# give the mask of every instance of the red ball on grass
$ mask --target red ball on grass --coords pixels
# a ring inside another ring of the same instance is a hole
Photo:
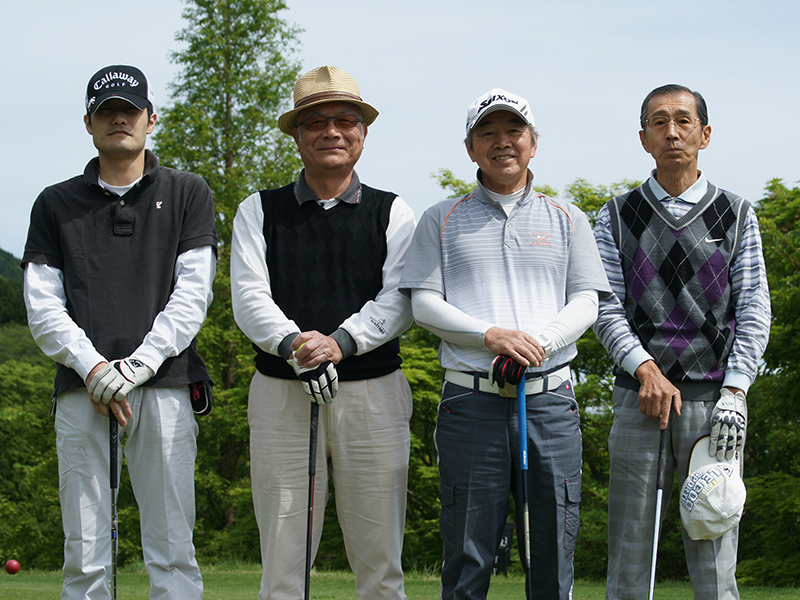
[[[16,560],[10,559],[5,564],[5,570],[10,574],[16,574],[20,569],[20,563]]]

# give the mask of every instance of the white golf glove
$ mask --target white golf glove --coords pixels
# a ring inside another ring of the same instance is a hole
[[[129,357],[122,360],[115,360],[105,365],[92,379],[88,389],[94,400],[107,404],[113,399],[122,399],[134,388],[144,383],[155,374],[149,367],[137,359]]]
[[[735,394],[726,388],[722,388],[720,398],[712,412],[711,421],[711,430],[709,452],[710,456],[716,456],[717,460],[729,460],[733,458],[735,452],[742,452],[745,442],[747,423],[747,405],[744,393],[738,390]]]
[[[318,404],[326,404],[331,402],[338,392],[338,376],[334,365],[329,361],[321,364],[313,368],[305,368],[298,365],[296,358],[293,355],[287,362],[291,365],[301,381],[307,394]]]

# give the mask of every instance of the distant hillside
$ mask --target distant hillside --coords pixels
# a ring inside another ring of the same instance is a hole
[[[10,253],[4,250],[0,249],[0,277],[4,277],[21,282],[23,281],[23,272],[19,265],[20,265],[20,259],[15,257]]]

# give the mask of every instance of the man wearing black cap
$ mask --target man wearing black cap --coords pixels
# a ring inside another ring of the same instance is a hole
[[[236,323],[254,344],[257,370],[250,386],[249,411],[253,497],[260,534],[263,571],[260,600],[297,600],[303,593],[307,513],[310,401],[320,404],[314,502],[313,555],[319,543],[329,475],[335,486],[337,511],[360,599],[404,600],[405,596],[401,560],[405,518],[407,473],[410,445],[411,390],[401,371],[398,336],[411,325],[410,302],[396,289],[415,224],[411,208],[397,195],[363,185],[353,169],[362,152],[368,128],[379,112],[361,99],[355,80],[341,69],[323,65],[297,79],[294,108],[279,117],[279,128],[295,139],[304,167],[297,181],[282,188],[257,192],[243,201],[235,217],[231,253],[232,302]]]
[[[190,384],[209,380],[209,373],[197,352],[195,338],[211,301],[216,259],[216,235],[211,192],[200,176],[164,168],[144,145],[156,122],[150,85],[139,68],[113,65],[97,72],[87,85],[85,126],[99,152],[81,175],[44,189],[34,204],[22,263],[25,270],[25,298],[32,335],[44,353],[58,363],[53,394],[59,465],[60,497],[66,542],[62,599],[108,598],[111,563],[109,464],[109,412],[119,421],[132,485],[140,510],[143,553],[151,584],[150,598],[201,599],[203,588],[192,541],[195,513],[193,480],[197,429],[190,400]]]

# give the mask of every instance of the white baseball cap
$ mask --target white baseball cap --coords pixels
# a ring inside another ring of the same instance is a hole
[[[694,444],[689,465],[689,474],[682,487],[680,497],[680,511],[682,523],[690,538],[694,540],[717,539],[737,525],[741,518],[746,498],[746,489],[740,474],[741,470],[740,456],[738,451],[730,461],[719,461],[708,453],[709,436],[703,436]]]
[[[528,101],[520,96],[505,91],[499,88],[494,88],[484,94],[473,101],[468,110],[466,125],[467,136],[473,128],[477,125],[482,118],[489,114],[498,110],[507,110],[515,113],[528,123],[531,127],[535,127],[535,125]]]

